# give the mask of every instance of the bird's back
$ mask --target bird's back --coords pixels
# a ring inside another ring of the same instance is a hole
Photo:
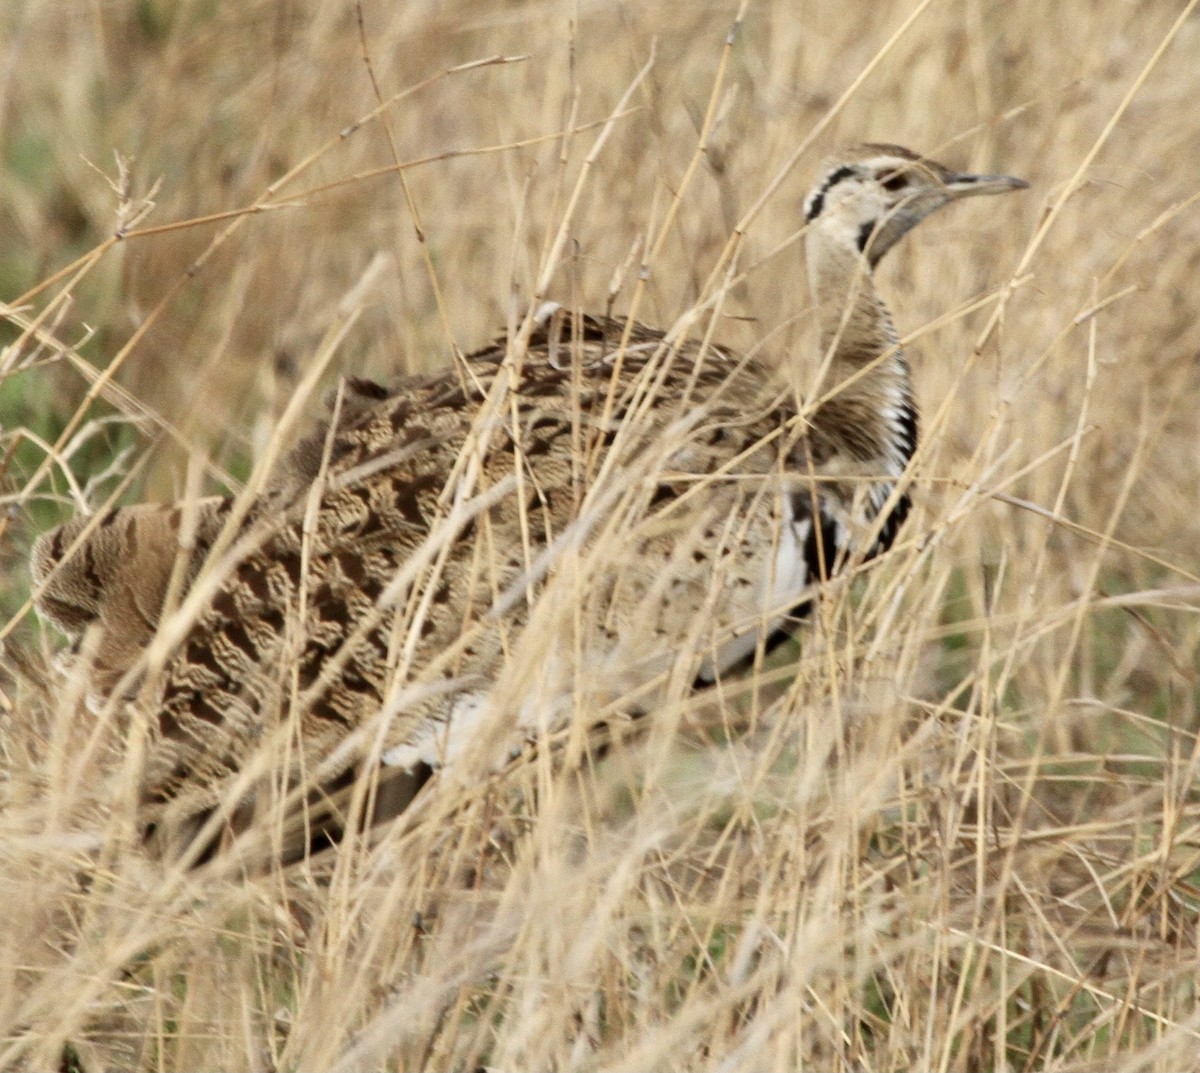
[[[908,509],[901,478],[917,446],[917,413],[911,377],[891,316],[873,284],[872,269],[910,229],[954,201],[1026,188],[1014,176],[961,173],[899,146],[864,143],[831,158],[803,204],[817,354],[782,352],[766,361],[624,321],[545,308],[524,322],[512,341],[485,348],[439,375],[407,381],[391,391],[353,380],[340,389],[328,421],[298,448],[273,485],[247,505],[218,499],[164,508],[138,507],[60,528],[34,546],[34,570],[42,613],[83,638],[95,699],[110,695],[149,734],[142,798],[183,814],[212,806],[233,777],[252,799],[247,780],[270,776],[275,787],[328,785],[365,756],[408,770],[452,762],[468,745],[500,761],[527,737],[558,729],[575,710],[590,719],[610,701],[650,710],[664,683],[710,681],[767,643],[838,567],[888,548]],[[818,401],[800,409],[792,390],[815,358]]]
[[[351,380],[334,400],[331,418],[298,447],[269,492],[252,508],[216,568],[222,580],[161,671],[136,701],[147,711],[151,745],[143,790],[147,801],[208,806],[264,736],[279,733],[277,747],[295,769],[336,775],[379,739],[384,756],[397,764],[438,763],[458,752],[485,706],[504,659],[520,641],[541,662],[539,691],[511,716],[507,749],[553,720],[583,683],[612,699],[627,691],[645,703],[653,683],[682,655],[708,677],[747,653],[810,581],[813,549],[802,531],[813,489],[795,486],[803,452],[794,408],[759,367],[696,341],[672,344],[659,332],[615,319],[566,316],[560,311],[546,317],[517,358],[499,341],[444,374],[406,381],[393,390]],[[94,600],[103,630],[140,580],[165,577],[178,554],[179,508],[161,508],[154,538],[125,544],[119,554],[133,565]],[[35,559],[43,612],[78,629],[61,607],[93,545],[119,543],[136,507],[105,519],[80,555],[62,564],[63,533],[44,536]],[[230,501],[209,502],[188,561],[190,575],[217,538]],[[120,646],[129,664],[157,626],[163,583],[143,593],[139,644]],[[533,637],[520,638],[546,588],[586,606],[579,616],[542,610]],[[109,666],[104,681],[111,688],[121,668]]]

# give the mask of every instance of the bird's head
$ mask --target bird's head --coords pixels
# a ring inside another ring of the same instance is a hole
[[[805,221],[833,240],[859,249],[872,266],[916,224],[944,205],[969,196],[1000,193],[1028,187],[1028,182],[1010,176],[960,173],[897,145],[865,144],[851,148],[829,159],[805,202]]]

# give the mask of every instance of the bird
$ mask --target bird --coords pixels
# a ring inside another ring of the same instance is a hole
[[[86,675],[91,706],[114,705],[145,745],[138,795],[150,829],[211,814],[231,794],[251,801],[262,785],[244,775],[251,757],[266,753],[284,786],[329,785],[366,763],[407,772],[448,771],[482,741],[493,766],[571,718],[585,689],[598,709],[616,697],[649,714],[673,674],[703,689],[794,632],[828,579],[890,547],[911,508],[903,475],[917,447],[919,422],[912,379],[893,320],[872,279],[878,262],[917,224],[951,202],[1028,187],[1012,175],[962,173],[896,144],[850,146],[826,161],[801,207],[817,352],[741,353],[682,331],[543,302],[521,326],[438,372],[386,386],[353,377],[341,382],[325,415],[249,502],[228,497],[129,506],[73,519],[37,539],[31,554],[36,608],[72,640],[66,663]],[[522,647],[533,670],[520,689],[502,689],[506,664]],[[807,402],[794,385],[798,368],[821,370]]]

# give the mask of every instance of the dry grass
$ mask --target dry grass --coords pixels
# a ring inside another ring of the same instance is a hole
[[[825,152],[843,140],[897,140],[959,164],[1028,177],[1031,194],[962,207],[919,230],[883,269],[882,285],[911,341],[928,434],[914,480],[919,507],[900,546],[853,589],[831,593],[798,652],[723,695],[665,701],[648,734],[626,736],[601,763],[564,768],[549,753],[476,790],[444,785],[408,823],[305,865],[244,876],[232,856],[181,874],[128,847],[124,793],[77,697],[4,671],[0,819],[0,1068],[54,1068],[67,1042],[84,1069],[1186,1069],[1200,1052],[1199,519],[1200,327],[1193,296],[1200,273],[1200,19],[1177,3],[800,5],[771,0],[752,5],[727,49],[735,4],[381,4],[319,5],[143,0],[77,5],[32,0],[0,17],[0,297],[9,302],[0,388],[3,632],[47,652],[28,611],[24,557],[37,531],[83,505],[181,494],[189,459],[206,459],[205,490],[241,487],[298,382],[326,349],[334,370],[386,378],[479,344],[547,285],[551,294],[669,324],[729,283],[720,333],[739,343],[797,341],[806,301],[795,236],[804,184]],[[655,61],[593,158],[601,128],[652,53]]]

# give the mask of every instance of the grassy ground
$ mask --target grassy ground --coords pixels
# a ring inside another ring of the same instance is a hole
[[[32,654],[33,672],[0,675],[0,1069],[55,1067],[67,1044],[82,1069],[1194,1069],[1200,1052],[1200,17],[1180,3],[9,3],[0,17],[0,629]],[[206,460],[205,489],[238,488],[271,438],[275,418],[337,330],[330,373],[382,378],[448,363],[540,293],[627,309],[642,266],[640,316],[665,325],[734,277],[722,334],[743,345],[802,343],[807,298],[796,235],[805,183],[837,143],[874,139],[913,145],[953,164],[1025,177],[1029,194],[966,204],[918,230],[880,271],[914,360],[927,442],[916,467],[917,510],[900,545],[852,593],[833,592],[801,650],[733,693],[680,699],[652,728],[581,772],[558,771],[547,755],[481,790],[445,786],[417,820],[310,864],[245,876],[228,860],[182,875],[129,848],[119,822],[121,789],[68,685],[49,704],[32,675],[54,645],[28,613],[26,557],[36,533],[86,505],[179,495],[191,459]]]

